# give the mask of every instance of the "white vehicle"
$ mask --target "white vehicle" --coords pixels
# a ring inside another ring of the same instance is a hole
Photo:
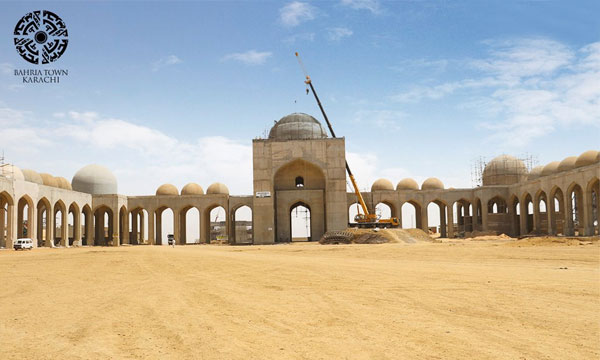
[[[21,249],[22,250],[27,249],[31,250],[33,247],[33,240],[29,238],[19,238],[14,244],[14,249],[17,250]]]

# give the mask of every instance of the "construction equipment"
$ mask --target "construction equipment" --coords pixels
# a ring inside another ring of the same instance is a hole
[[[377,214],[370,213],[359,190],[358,186],[347,161],[345,161],[345,166],[359,203],[363,211],[363,214],[359,213],[354,218],[356,224],[349,223],[350,226],[356,226],[360,228],[370,228],[381,227],[385,228],[390,227],[399,227],[399,219],[395,217],[388,218],[390,219],[378,218]],[[335,133],[316,92],[312,83],[311,79],[308,75],[297,51],[295,54],[300,66],[304,72],[305,78],[305,82],[310,88],[330,131],[333,138],[336,138]]]

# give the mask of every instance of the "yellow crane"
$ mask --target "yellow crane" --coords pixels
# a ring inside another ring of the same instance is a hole
[[[378,218],[376,214],[370,213],[359,190],[357,183],[347,161],[345,161],[345,166],[359,203],[363,211],[363,214],[359,213],[354,218],[358,227],[399,227],[399,220],[395,216],[388,219],[382,218]],[[336,138],[335,133],[315,90],[310,77],[307,73],[298,52],[294,53],[305,76],[305,82],[310,88],[330,131],[333,138]]]

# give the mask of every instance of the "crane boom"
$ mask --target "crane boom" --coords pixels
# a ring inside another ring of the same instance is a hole
[[[302,69],[306,78],[305,82],[310,88],[316,100],[322,114],[326,122],[330,132],[333,138],[337,138],[331,124],[326,114],[318,96],[315,90],[311,80],[307,73],[305,68],[297,51],[295,54]],[[346,170],[353,186],[354,191],[363,210],[364,214],[367,219],[371,217],[363,197],[359,190],[358,186],[351,170],[346,159],[345,164]]]

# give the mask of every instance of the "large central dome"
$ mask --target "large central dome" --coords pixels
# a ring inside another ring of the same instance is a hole
[[[327,133],[318,120],[308,114],[300,113],[294,113],[281,118],[271,129],[269,135],[269,139],[284,140],[295,140],[316,139],[327,138]]]

